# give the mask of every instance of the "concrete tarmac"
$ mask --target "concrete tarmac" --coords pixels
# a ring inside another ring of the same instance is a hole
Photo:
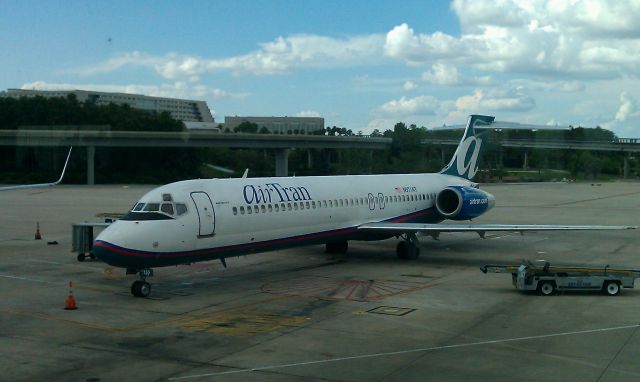
[[[496,233],[482,239],[474,234],[442,234],[439,241],[421,237],[421,256],[416,262],[395,259],[396,240],[351,243],[347,256],[329,256],[316,246],[229,259],[226,269],[217,261],[157,269],[150,281],[153,287],[151,299],[133,298],[128,290],[134,277],[98,261],[79,262],[71,251],[71,223],[100,220],[101,213],[123,213],[151,187],[93,186],[60,186],[49,189],[0,192],[0,381],[8,381],[396,381],[507,380],[530,381],[640,381],[640,289],[626,289],[613,298],[599,293],[567,293],[546,297],[516,291],[508,274],[481,274],[479,266],[492,263],[517,263],[523,259],[546,259],[555,264],[603,265],[640,269],[640,231],[550,232],[520,234]],[[482,187],[496,196],[496,207],[475,222],[488,223],[640,225],[640,183],[547,183],[516,185],[487,185]],[[63,310],[71,281],[79,310]],[[36,222],[40,223],[43,240],[34,241]]]

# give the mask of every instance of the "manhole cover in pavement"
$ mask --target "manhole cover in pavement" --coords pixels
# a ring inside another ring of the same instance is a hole
[[[377,314],[391,315],[398,316],[403,316],[412,312],[416,310],[416,309],[409,308],[393,307],[384,306],[380,306],[373,309],[367,311],[367,312]]]

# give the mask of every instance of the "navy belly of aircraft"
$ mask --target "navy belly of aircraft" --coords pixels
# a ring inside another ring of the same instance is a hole
[[[632,226],[441,224],[443,220],[465,221],[481,216],[494,206],[494,196],[482,190],[472,180],[477,172],[483,138],[477,131],[484,128],[491,128],[495,117],[472,115],[468,120],[464,134],[451,161],[439,174],[410,174],[214,179],[185,180],[158,187],[144,195],[127,214],[104,230],[94,241],[94,254],[109,265],[128,269],[126,274],[139,274],[139,279],[131,285],[133,296],[147,297],[152,289],[146,278],[153,274],[152,268],[219,259],[226,266],[225,258],[304,245],[325,244],[328,252],[344,253],[350,240],[380,240],[396,237],[402,238],[397,245],[397,257],[404,259],[416,259],[420,253],[416,233],[423,232],[436,238],[442,232],[477,232],[482,238],[487,231],[601,230],[637,228]]]

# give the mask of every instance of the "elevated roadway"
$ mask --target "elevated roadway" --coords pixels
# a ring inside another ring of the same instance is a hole
[[[557,149],[580,150],[597,151],[620,152],[633,153],[640,152],[640,139],[636,138],[619,138],[613,141],[562,140],[550,139],[501,139],[497,141],[502,147],[538,148],[542,149]],[[445,138],[428,138],[421,140],[421,144],[448,145],[458,145],[461,139]],[[624,157],[623,171],[624,173],[624,178],[628,178],[629,168],[629,154]],[[528,152],[524,151],[524,168],[527,168],[528,158]]]
[[[51,147],[64,146],[87,147],[87,178],[88,184],[95,184],[94,160],[96,147],[170,147],[185,148],[208,147],[276,149],[276,176],[288,176],[288,153],[290,149],[324,149],[328,148],[337,149],[356,149],[379,150],[387,149],[391,144],[392,139],[364,136],[329,136],[307,135],[251,134],[224,133],[203,131],[167,132],[133,131],[85,130],[45,130],[22,129],[18,130],[0,130],[0,146],[12,146],[23,147],[42,146]]]

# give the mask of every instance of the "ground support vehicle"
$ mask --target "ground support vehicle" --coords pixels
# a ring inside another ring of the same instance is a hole
[[[622,288],[633,288],[635,280],[640,277],[640,270],[618,269],[607,266],[599,267],[552,266],[546,261],[525,261],[520,265],[500,265],[488,264],[479,269],[484,273],[490,272],[497,273],[511,273],[513,285],[519,290],[526,291],[536,291],[543,295],[551,295],[559,291],[583,290],[600,291],[612,296],[617,295]]]

